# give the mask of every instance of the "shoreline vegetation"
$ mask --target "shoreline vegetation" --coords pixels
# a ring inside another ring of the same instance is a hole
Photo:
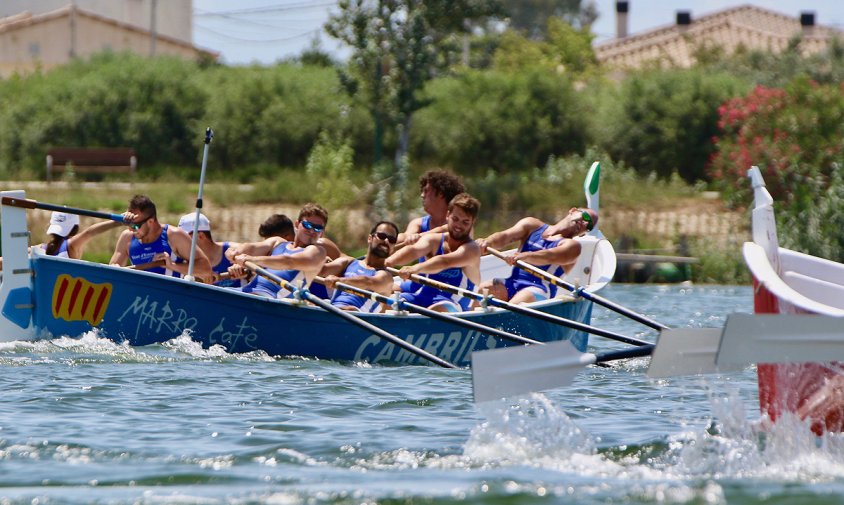
[[[690,280],[694,283],[717,284],[747,284],[749,279],[740,254],[741,244],[750,237],[746,211],[728,209],[716,194],[688,184],[677,178],[666,180],[638,176],[631,170],[602,162],[600,202],[601,229],[618,252],[667,255],[686,255],[698,258],[699,262],[691,265]],[[411,173],[402,195],[388,194],[386,200],[406,202],[403,208],[379,208],[377,199],[378,181],[370,181],[359,172],[338,177],[344,186],[321,187],[311,183],[321,175],[294,170],[280,170],[275,178],[248,184],[216,182],[226,177],[224,171],[213,169],[213,149],[204,188],[203,212],[210,218],[215,240],[246,241],[258,240],[257,229],[259,223],[272,213],[284,213],[294,218],[300,206],[308,201],[317,201],[329,209],[327,233],[346,253],[361,254],[370,223],[381,218],[394,219],[403,229],[409,218],[422,214],[417,181],[419,173]],[[513,177],[491,173],[482,178],[464,177],[468,191],[481,199],[482,207],[475,234],[476,239],[507,226],[529,214],[551,222],[572,206],[584,205],[582,181],[590,164],[586,159],[576,157],[568,160],[556,160],[543,169]],[[161,222],[175,224],[181,215],[193,211],[198,188],[199,168],[181,167],[159,172],[184,174],[175,177],[140,175],[132,178],[113,176],[94,182],[69,174],[52,183],[37,181],[5,181],[0,184],[7,189],[24,189],[28,198],[46,202],[117,213],[124,211],[128,200],[136,193],[147,194],[156,202]],[[100,262],[108,262],[120,228],[93,239],[83,259]],[[33,244],[43,240],[49,216],[49,212],[33,211],[28,214]],[[82,227],[95,223],[94,219],[82,217]],[[190,180],[190,171],[195,172],[195,180]]]

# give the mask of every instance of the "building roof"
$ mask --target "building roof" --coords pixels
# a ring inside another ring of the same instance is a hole
[[[76,15],[89,18],[95,21],[107,24],[129,31],[149,36],[151,32],[145,28],[116,20],[88,11],[79,8],[71,3],[58,9],[41,14],[33,14],[29,12],[24,12],[0,19],[0,34],[17,30],[68,16],[75,11]],[[156,34],[157,39],[198,52],[207,53],[215,57],[216,54],[199,48],[183,40],[160,34]]]
[[[728,55],[740,48],[778,53],[787,48],[790,40],[802,34],[800,49],[806,55],[820,52],[827,48],[833,38],[844,39],[844,32],[833,28],[819,25],[804,28],[799,17],[793,17],[755,6],[742,5],[694,18],[689,25],[674,25],[659,27],[646,32],[602,43],[595,47],[596,56],[602,64],[616,68],[633,69],[655,62],[663,66],[688,67],[695,63],[694,53],[701,47],[721,47]]]

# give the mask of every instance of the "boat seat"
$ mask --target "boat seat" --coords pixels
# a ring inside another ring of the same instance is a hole
[[[844,286],[831,282],[812,277],[793,271],[786,271],[782,276],[787,285],[802,295],[823,304],[841,309],[844,309]]]
[[[797,273],[808,276],[815,279],[822,279],[828,282],[839,285],[844,285],[844,266],[836,262],[783,248],[779,248],[780,264],[783,272],[791,271]]]

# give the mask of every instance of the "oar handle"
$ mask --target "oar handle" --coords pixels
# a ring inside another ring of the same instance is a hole
[[[577,287],[552,274],[535,266],[520,260],[516,260],[515,263],[518,267],[559,287],[563,287],[577,296],[580,296],[652,328],[658,330],[669,329],[666,325],[653,320],[643,315],[632,311],[600,296],[585,290],[581,287]],[[487,247],[487,251],[497,257],[506,261],[506,256],[495,248]]]
[[[243,264],[248,268],[287,289],[291,291],[297,290],[302,296],[315,305],[364,329],[370,331],[377,336],[444,368],[457,368],[457,366],[410,343],[346,311],[340,309],[307,291],[296,287],[288,281],[264,269],[253,262],[247,261]]]
[[[20,208],[49,210],[104,219],[108,219],[123,223],[125,222],[123,215],[119,214],[112,214],[90,210],[52,204],[39,202],[35,200],[22,198],[8,197],[3,196],[1,201],[2,205],[14,206]]]

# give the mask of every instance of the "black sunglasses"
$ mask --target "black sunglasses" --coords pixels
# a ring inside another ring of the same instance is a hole
[[[317,225],[306,220],[302,220],[301,223],[303,227],[307,230],[312,231],[319,233],[323,232],[324,228],[324,226]]]
[[[397,237],[384,232],[379,231],[372,234],[373,237],[376,237],[381,240],[385,240],[394,245],[397,241]]]
[[[137,230],[144,225],[147,221],[153,217],[152,215],[146,217],[146,218],[142,220],[137,222],[131,223],[129,225],[133,230]]]

